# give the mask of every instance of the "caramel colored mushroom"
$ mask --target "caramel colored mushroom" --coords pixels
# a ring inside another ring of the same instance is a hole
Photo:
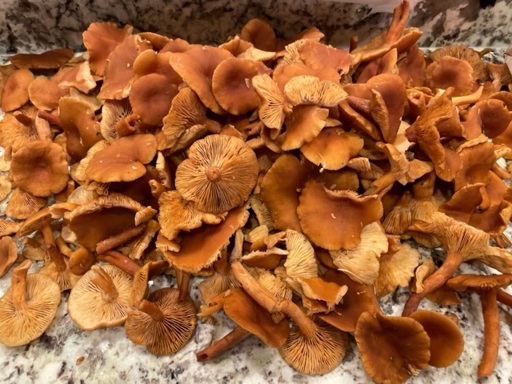
[[[28,88],[29,84],[33,81],[34,77],[33,73],[27,69],[19,69],[11,74],[7,79],[3,88],[1,98],[1,107],[4,112],[9,112],[17,109],[27,103],[29,99]]]

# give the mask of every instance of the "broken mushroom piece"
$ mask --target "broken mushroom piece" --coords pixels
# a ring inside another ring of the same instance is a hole
[[[11,286],[0,299],[0,317],[2,325],[0,328],[0,343],[10,347],[25,345],[41,336],[51,323],[55,316],[60,300],[60,290],[58,286],[53,280],[46,276],[41,274],[33,274],[27,275],[28,270],[32,264],[31,260],[26,260],[13,270],[11,277]]]
[[[178,165],[175,182],[176,188],[183,198],[194,202],[199,210],[214,214],[219,214],[241,205],[248,199],[250,193],[256,184],[259,168],[256,156],[253,150],[246,145],[241,139],[231,136],[213,134],[193,143],[188,151],[188,158]]]
[[[232,265],[233,273],[244,289],[254,300],[271,313],[282,312],[293,320],[294,324],[284,345],[278,349],[280,354],[287,363],[300,372],[310,375],[318,375],[326,373],[338,366],[343,359],[348,345],[348,340],[345,333],[327,324],[313,321],[296,305],[290,300],[282,298],[278,299],[256,281],[240,262],[236,261]]]
[[[129,303],[132,283],[132,278],[127,274],[115,266],[107,265],[102,266],[94,265],[91,270],[84,274],[72,290],[69,296],[67,308],[70,317],[82,330],[94,330],[100,328],[117,326],[124,323],[130,309]]]
[[[427,368],[430,357],[430,339],[427,333],[419,322],[411,318],[395,316],[385,316],[377,312],[373,314],[366,312],[359,317],[354,334],[365,370],[376,383],[403,383],[413,375],[417,375],[421,369]]]
[[[125,330],[129,339],[136,344],[145,345],[149,353],[157,355],[170,355],[175,353],[181,349],[190,339],[194,333],[196,325],[196,310],[191,299],[178,300],[179,292],[176,288],[163,288],[152,293],[147,300],[142,300],[136,309],[129,312],[125,323]]]

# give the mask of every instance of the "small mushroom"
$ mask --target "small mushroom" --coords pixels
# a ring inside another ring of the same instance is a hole
[[[29,98],[28,89],[29,84],[34,78],[33,73],[27,69],[19,69],[11,74],[6,81],[1,94],[1,107],[4,112],[8,112],[16,110],[28,102]]]
[[[28,270],[33,262],[29,260],[26,260],[13,270],[11,277],[11,286],[0,299],[0,317],[3,325],[0,332],[0,343],[12,347],[25,345],[41,336],[45,330],[49,327],[55,316],[60,302],[60,290],[57,284],[50,278],[41,274],[33,274],[27,275]]]

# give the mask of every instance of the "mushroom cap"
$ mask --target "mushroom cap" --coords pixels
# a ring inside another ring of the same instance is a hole
[[[220,251],[228,244],[231,237],[235,232],[245,224],[249,216],[249,214],[243,206],[232,210],[228,213],[224,221],[216,225],[205,225],[190,232],[183,234],[180,244],[179,250],[175,252],[169,251],[164,251],[164,254],[170,264],[186,272],[196,273],[203,269],[212,265],[220,256]]]
[[[71,59],[74,55],[74,51],[67,48],[57,48],[38,54],[26,53],[22,53],[11,56],[10,59],[11,63],[18,68],[47,69],[52,69],[60,67]]]
[[[437,312],[425,310],[417,310],[409,316],[420,323],[430,338],[430,356],[429,365],[436,367],[446,367],[452,364],[459,358],[463,351],[464,347],[464,341],[463,334],[456,322],[447,316]]]
[[[287,339],[290,329],[289,330],[288,320],[282,320],[276,323],[273,319],[272,315],[268,312],[256,302],[246,293],[240,288],[233,288],[225,298],[223,309],[227,316],[238,325],[250,333],[255,335],[268,345],[277,348],[281,347]]]
[[[330,111],[326,108],[322,108],[316,105],[299,105],[294,108],[292,113],[286,116],[285,120],[286,132],[279,138],[278,142],[282,150],[288,151],[299,148],[304,144],[312,141],[322,130],[325,126]]]
[[[260,98],[260,106],[258,112],[261,121],[269,128],[275,129],[279,132],[283,124],[285,117],[284,109],[285,107],[285,98],[277,84],[268,74],[261,74],[253,77],[251,82],[254,89]]]
[[[213,73],[212,80],[212,91],[217,101],[221,107],[229,113],[235,115],[243,115],[256,109],[259,105],[260,100],[251,83],[252,78],[259,74],[270,74],[270,69],[260,62],[232,57],[224,60],[218,65]]]
[[[319,321],[316,325],[316,331],[313,337],[307,338],[296,325],[293,325],[285,344],[279,348],[279,352],[282,357],[291,367],[300,372],[309,375],[319,375],[327,373],[336,368],[342,361],[345,356],[346,350],[348,346],[348,339],[347,334],[329,325]]]
[[[416,374],[419,369],[426,369],[430,356],[430,339],[420,323],[411,318],[395,316],[385,316],[377,312],[373,315],[366,311],[359,318],[354,334],[364,368],[374,381],[379,382],[401,383],[407,380],[412,374]]]
[[[323,129],[313,140],[301,146],[300,151],[308,160],[326,170],[338,170],[344,167],[350,159],[356,156],[363,147],[364,143],[363,139],[357,134],[346,132],[340,127],[328,127]]]
[[[68,163],[66,158],[66,154],[60,145],[51,142],[41,141],[35,141],[25,145],[25,146],[14,153],[11,162],[10,176],[13,184],[34,195],[34,196],[43,197],[60,192],[66,187],[69,176],[68,173]]]
[[[20,220],[24,220],[33,214],[37,212],[47,204],[47,198],[36,197],[20,188],[14,188],[14,189],[10,197],[5,211],[6,215],[12,218]]]
[[[259,166],[254,151],[240,139],[230,136],[213,134],[193,143],[188,151],[188,158],[178,165],[175,182],[176,188],[185,199],[194,202],[199,210],[215,214],[223,213],[244,203],[248,198],[257,181]]]
[[[145,164],[149,163],[155,156],[157,151],[157,142],[154,136],[150,134],[136,134],[118,139],[105,148],[95,153],[91,159],[85,171],[87,177],[95,181],[104,183],[136,180],[146,173],[146,169]]]
[[[340,84],[327,80],[322,80],[316,76],[306,75],[295,76],[286,83],[284,89],[284,93],[288,100],[295,106],[301,104],[315,104],[319,106],[328,107],[337,106],[343,99],[347,97],[347,93]]]
[[[29,142],[38,140],[38,133],[32,125],[25,125],[18,120],[12,113],[6,113],[0,123],[0,145],[6,148],[11,147],[14,152],[23,147]],[[29,110],[30,115],[33,113]]]
[[[179,292],[176,288],[163,288],[154,292],[148,297],[148,301],[153,303],[163,312],[163,318],[160,320],[154,320],[149,314],[137,309],[133,310],[129,313],[125,323],[125,330],[128,337],[133,343],[145,345],[149,352],[156,355],[170,355],[175,353],[183,347],[193,335],[196,327],[196,310],[193,303],[189,298],[178,302]]]
[[[292,280],[292,282],[301,278],[314,278],[318,276],[318,266],[316,261],[314,249],[306,236],[294,230],[288,229],[286,232],[286,245],[288,252],[284,265],[287,277]],[[296,286],[300,287],[298,280]]]
[[[261,19],[257,18],[253,18],[246,23],[242,28],[240,32],[240,38],[253,44],[257,48],[266,51],[276,51],[276,36],[274,31],[271,25],[267,22]]]
[[[172,67],[182,78],[197,94],[205,106],[215,113],[220,114],[224,112],[222,108],[216,100],[212,90],[212,77],[215,70],[219,63],[228,58],[232,57],[232,54],[226,50],[209,46],[195,45],[191,45],[185,52],[171,52],[169,61]]]
[[[68,313],[71,319],[83,330],[94,330],[100,328],[116,326],[124,323],[130,309],[129,303],[132,284],[132,278],[120,269],[112,265],[104,265],[100,267],[95,266],[83,275],[71,291],[68,301]],[[103,273],[109,276],[117,294],[107,299],[103,292],[102,288],[94,282],[94,278]]]
[[[7,79],[3,88],[1,96],[1,107],[4,112],[9,112],[17,109],[24,105],[29,99],[28,88],[34,77],[33,73],[27,69],[20,69],[13,72]]]
[[[454,277],[447,281],[447,285],[452,288],[458,291],[463,291],[469,288],[469,289],[480,290],[498,288],[503,288],[509,286],[512,282],[512,274],[506,273],[507,274],[495,275],[483,275],[461,274]]]
[[[86,47],[89,57],[89,61],[92,71],[97,75],[102,77],[105,73],[108,55],[131,34],[133,27],[129,25],[125,25],[123,28],[119,28],[115,23],[109,22],[92,22],[84,33],[82,34],[84,46]]]
[[[60,98],[69,94],[70,92],[69,88],[62,88],[58,85],[67,72],[71,71],[71,67],[62,67],[57,73],[50,78],[43,76],[36,77],[29,85],[28,90],[30,102],[39,109],[49,111],[57,109]]]
[[[10,347],[20,346],[26,344],[42,335],[51,323],[55,316],[61,298],[59,286],[50,277],[40,274],[36,274],[26,275],[31,263],[30,261],[26,261],[13,270],[13,284],[16,284],[15,279],[17,274],[23,274],[17,279],[26,279],[25,296],[25,305],[21,308],[16,308],[13,296],[13,286],[10,287],[0,299],[0,317],[1,321],[0,334],[0,343]]]
[[[381,218],[383,213],[382,203],[377,196],[359,196],[356,192],[348,190],[330,191],[317,181],[309,180],[301,192],[297,212],[302,230],[314,244],[328,250],[351,249],[355,248],[361,241],[361,232],[364,226]]]
[[[178,94],[178,89],[176,85],[172,83],[163,75],[155,73],[151,73],[140,77],[134,81],[130,93],[129,98],[133,113],[138,115],[143,123],[156,126],[161,125],[163,118],[168,114],[173,98]]]
[[[446,89],[453,86],[454,90],[453,96],[459,96],[468,94],[473,90],[475,83],[475,79],[473,73],[473,69],[469,63],[454,57],[448,56],[443,56],[441,59],[430,64],[426,69],[427,77],[432,88],[437,88]]]

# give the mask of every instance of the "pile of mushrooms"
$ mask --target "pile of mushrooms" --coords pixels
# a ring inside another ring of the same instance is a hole
[[[52,322],[62,291],[71,290],[67,304],[70,318],[84,331],[124,325],[127,337],[156,355],[175,354],[193,337],[197,321],[215,322],[216,312],[223,311],[235,324],[232,332],[196,354],[199,361],[211,360],[245,338],[255,336],[273,348],[297,371],[311,375],[324,374],[341,364],[350,345],[356,345],[366,371],[375,382],[400,383],[429,366],[447,367],[463,354],[463,335],[453,311],[463,289],[481,294],[485,343],[478,377],[493,373],[499,342],[499,302],[511,305],[512,297],[503,290],[511,283],[512,263],[511,242],[504,234],[512,215],[512,193],[507,160],[512,159],[512,78],[510,66],[484,61],[486,52],[455,45],[424,53],[418,46],[421,30],[406,27],[410,4],[405,0],[395,9],[388,31],[359,46],[355,37],[349,51],[324,44],[322,31],[312,27],[287,40],[279,39],[267,22],[255,18],[219,47],[200,45],[105,22],[92,23],[82,36],[86,52],[78,56],[66,48],[38,54],[17,54],[0,70],[1,101],[0,144],[5,150],[1,160],[0,195],[8,200],[0,228],[0,274],[12,269],[12,286],[0,300],[0,342],[13,347],[38,338]],[[401,317],[384,313],[378,301],[398,289],[411,291]],[[176,286],[150,291],[148,281],[161,274],[174,274]],[[485,265],[480,276],[457,276],[462,262]],[[418,246],[443,249],[437,264],[418,253]],[[189,294],[191,284],[197,284],[203,301],[197,309]],[[439,304],[439,311],[418,309],[427,298]],[[15,240],[23,243],[23,251],[17,255]],[[40,268],[26,275],[33,260]]]

